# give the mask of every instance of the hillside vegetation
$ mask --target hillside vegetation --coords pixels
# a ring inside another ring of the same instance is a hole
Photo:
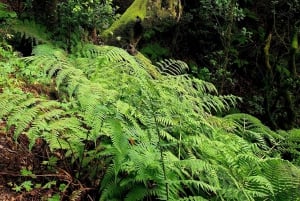
[[[154,64],[140,52],[133,56],[122,48],[106,45],[96,45],[82,41],[68,49],[53,40],[40,40],[38,32],[35,38],[30,28],[25,30],[26,24],[19,24],[17,32],[21,29],[40,43],[35,45],[31,55],[25,56],[15,51],[6,38],[0,42],[0,145],[1,152],[0,193],[9,200],[98,200],[103,201],[124,200],[128,201],[141,200],[202,200],[219,201],[235,200],[262,201],[266,200],[281,201],[300,201],[300,129],[273,131],[257,118],[248,114],[230,112],[242,102],[241,98],[233,95],[221,95],[212,83],[187,74],[188,65],[182,61],[168,58]],[[0,15],[9,25],[9,20],[15,17],[4,9]],[[10,30],[0,29],[5,37],[9,38]]]

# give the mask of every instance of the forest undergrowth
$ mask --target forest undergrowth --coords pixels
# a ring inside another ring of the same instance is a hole
[[[233,114],[219,116],[241,102],[239,98],[231,95],[220,96],[213,84],[189,76],[183,72],[187,66],[184,62],[176,60],[166,60],[154,65],[141,54],[133,56],[120,48],[109,46],[82,45],[74,52],[68,53],[50,44],[36,46],[32,56],[20,58],[7,46],[1,46],[1,92],[0,96],[1,140],[1,194],[12,200],[176,200],[295,200],[299,199],[299,130],[274,132],[254,117],[246,114]]]
[[[6,10],[6,6],[0,2],[0,23],[4,25],[0,32],[0,80],[0,200],[40,200],[55,201],[64,200],[135,201],[140,200],[215,201],[240,200],[255,201],[300,201],[300,130],[296,128],[288,130],[272,130],[256,117],[236,110],[243,102],[242,98],[229,94],[219,93],[215,85],[205,79],[189,74],[189,65],[179,59],[162,59],[155,63],[136,50],[133,55],[124,49],[115,46],[91,44],[75,34],[71,34],[68,19],[61,16],[61,22],[50,15],[51,20],[57,20],[55,26],[62,25],[61,29],[56,34],[62,37],[53,42],[50,33],[46,33],[45,28],[34,21],[18,20],[16,13]],[[101,5],[101,13],[107,17],[97,22],[102,25],[114,20],[111,1],[102,4],[97,1],[85,5],[90,9],[85,11],[77,2],[67,1],[56,7],[72,14],[74,27],[91,25],[94,21],[75,21],[86,14],[90,14],[88,19],[92,20],[97,12],[97,5]],[[14,37],[30,42],[28,52],[19,53],[13,43]],[[93,33],[91,41],[98,44],[96,29],[92,29]],[[47,17],[39,10],[37,21]],[[136,1],[145,7],[145,2]],[[224,55],[229,57],[229,48]],[[289,91],[285,91],[288,99]]]

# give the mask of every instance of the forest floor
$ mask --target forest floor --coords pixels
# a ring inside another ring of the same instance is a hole
[[[29,142],[25,135],[20,135],[17,141],[12,136],[12,130],[8,131],[4,130],[6,126],[5,122],[0,120],[0,201],[49,201],[69,200],[73,196],[74,200],[82,200],[83,195],[72,195],[79,189],[83,187],[75,182],[68,172],[69,171],[64,170],[64,165],[58,163],[56,166],[51,168],[43,163],[49,159],[50,152],[47,145],[41,140],[37,140],[32,150],[28,149]],[[61,189],[61,184],[63,183],[68,192]],[[74,190],[71,193],[69,189]],[[89,201],[93,199],[85,199]]]
[[[35,147],[35,150],[31,152],[28,149],[28,142],[25,136],[20,136],[17,142],[13,139],[10,132],[4,132],[5,122],[1,122],[0,125],[0,189],[0,201],[14,201],[41,200],[42,195],[47,195],[47,192],[43,189],[34,188],[34,190],[28,189],[28,192],[21,184],[25,181],[29,181],[34,178],[31,176],[26,176],[21,174],[22,169],[31,170],[39,168],[37,163],[39,157],[36,157],[39,151]],[[27,188],[32,187],[30,184]]]

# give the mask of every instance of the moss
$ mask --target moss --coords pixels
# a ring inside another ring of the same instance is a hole
[[[135,0],[131,5],[119,19],[114,22],[111,26],[111,27],[106,30],[101,34],[104,39],[107,39],[109,36],[114,35],[114,34],[116,30],[125,28],[127,24],[129,24],[135,20],[136,16],[138,16],[143,20],[145,17],[147,12],[147,8],[148,0]]]
[[[291,44],[291,48],[294,50],[297,50],[298,48],[298,33],[296,30],[295,33],[294,32]]]

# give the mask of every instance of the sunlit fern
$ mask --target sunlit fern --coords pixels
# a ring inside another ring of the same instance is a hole
[[[38,46],[33,56],[25,58],[26,64],[33,66],[56,84],[56,89],[60,97],[55,102],[44,98],[36,98],[29,94],[5,92],[1,94],[0,106],[7,109],[3,110],[0,117],[8,120],[8,126],[16,126],[15,133],[16,138],[22,132],[28,134],[32,140],[39,136],[46,140],[52,149],[63,148],[70,155],[83,152],[85,139],[91,140],[97,146],[97,150],[86,150],[86,154],[96,159],[106,157],[106,173],[101,181],[100,200],[181,200],[273,200],[286,194],[290,194],[289,201],[295,198],[293,185],[298,186],[299,174],[290,163],[276,159],[275,170],[270,169],[269,164],[272,149],[280,138],[256,120],[244,115],[228,116],[224,118],[213,117],[213,113],[227,110],[240,99],[233,96],[219,96],[215,87],[210,83],[183,75],[152,76],[148,67],[155,66],[149,62],[132,56],[122,49],[105,46],[88,46],[70,56],[63,51],[49,46]],[[281,167],[291,167],[292,171],[280,175]],[[279,174],[276,178],[270,176],[274,173]],[[282,184],[289,181],[287,188]],[[86,168],[94,169],[86,164]],[[21,112],[28,115],[17,114]],[[255,143],[256,149],[252,148]],[[280,188],[275,187],[278,183]],[[295,179],[290,180],[293,175]]]
[[[50,35],[51,34],[47,33],[46,29],[47,28],[42,25],[35,23],[37,22],[26,20],[22,21],[18,20],[15,20],[15,22],[11,27],[14,31],[19,32],[22,34],[24,34],[26,38],[30,37],[36,40],[37,43],[41,42],[44,43],[49,43],[50,39]]]
[[[69,109],[66,104],[63,104],[56,101],[33,97],[31,94],[24,93],[21,91],[11,91],[7,88],[0,96],[1,97],[0,108],[6,108],[2,110],[0,114],[0,118],[5,119],[7,123],[7,129],[13,129],[14,138],[17,139],[22,134],[26,134],[29,138],[30,143],[29,148],[31,149],[37,138],[41,138],[45,140],[49,143],[51,150],[58,149],[74,149],[79,146],[83,146],[82,141],[87,139],[87,131],[83,128],[81,120],[74,115],[70,117],[66,109]]]
[[[233,120],[236,124],[236,128],[235,133],[243,138],[252,144],[254,150],[261,150],[266,151],[270,154],[274,151],[279,144],[284,138],[279,135],[266,126],[261,123],[260,120],[250,115],[246,114],[241,114],[237,113],[239,114],[232,114],[225,117],[226,118]]]

